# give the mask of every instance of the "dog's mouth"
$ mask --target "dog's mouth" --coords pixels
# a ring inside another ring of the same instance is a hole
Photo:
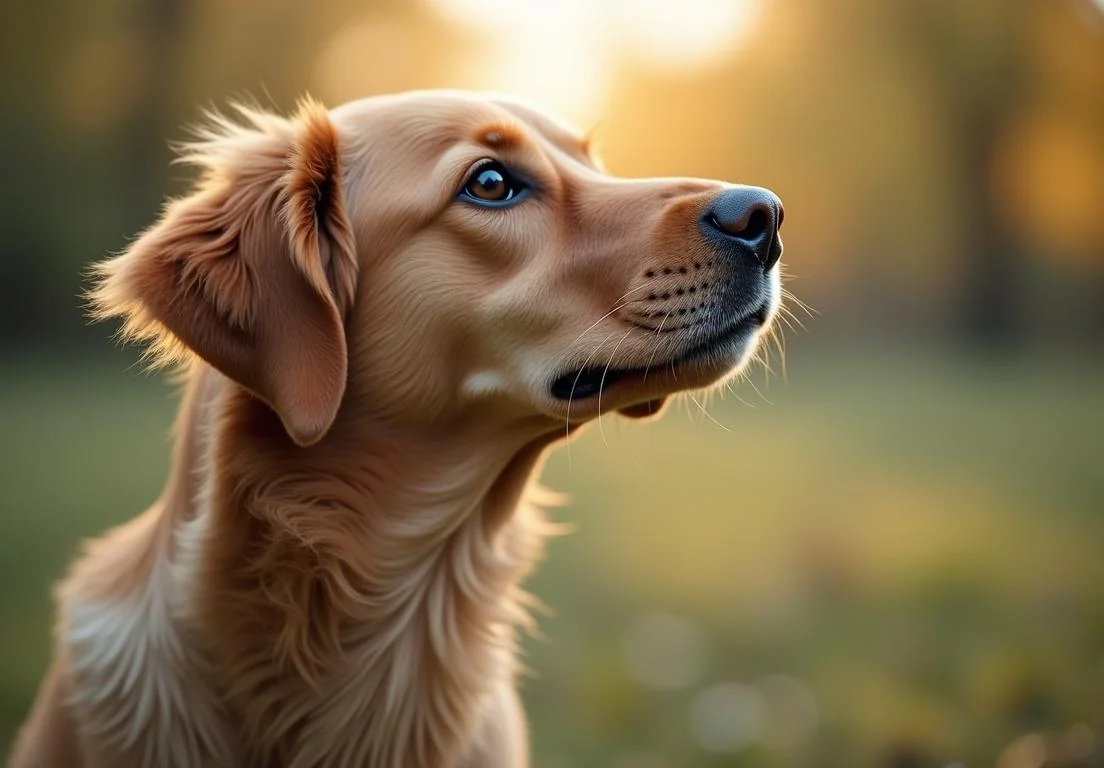
[[[649,373],[707,359],[718,353],[730,351],[735,342],[742,341],[765,324],[770,312],[770,298],[727,327],[669,359],[658,361],[650,365],[621,368],[606,366],[590,366],[573,370],[555,379],[550,385],[550,393],[554,399],[571,402],[590,398],[624,380],[639,377],[646,377]]]

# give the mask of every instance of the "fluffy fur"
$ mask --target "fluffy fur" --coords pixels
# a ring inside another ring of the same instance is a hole
[[[651,416],[670,392],[715,382],[744,360],[754,338],[686,366],[673,361],[679,348],[700,344],[702,328],[645,324],[663,301],[667,319],[690,313],[691,294],[728,300],[707,285],[736,279],[696,231],[702,209],[723,185],[702,180],[615,181],[598,170],[579,137],[524,106],[463,95],[431,93],[365,100],[329,112],[309,100],[288,118],[241,108],[239,121],[213,115],[181,157],[202,170],[194,192],[167,205],[160,220],[120,255],[97,267],[91,298],[96,318],[122,317],[125,339],[145,342],[152,362],[181,366],[184,385],[169,479],[161,496],[144,514],[90,543],[58,589],[57,654],[11,757],[12,766],[245,766],[514,767],[527,765],[525,725],[515,689],[517,631],[528,626],[531,600],[520,588],[551,528],[533,502],[530,485],[547,447],[602,411]],[[540,195],[509,210],[486,210],[456,198],[471,169],[488,156],[522,169]],[[651,375],[627,377],[596,398],[561,403],[547,393],[557,375],[608,357],[607,368],[662,363]],[[755,289],[777,302],[777,274]]]

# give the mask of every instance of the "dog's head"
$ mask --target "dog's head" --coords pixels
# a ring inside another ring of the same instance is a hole
[[[128,334],[153,340],[158,351],[190,350],[264,400],[278,414],[295,442],[311,444],[327,433],[343,404],[384,419],[413,424],[478,411],[579,423],[611,409],[636,416],[657,412],[668,394],[718,383],[743,364],[778,307],[781,205],[772,192],[686,177],[626,181],[602,172],[583,139],[549,118],[516,103],[451,93],[420,93],[355,101],[329,112],[310,103],[289,119],[246,110],[241,125],[216,117],[184,154],[205,170],[194,194],[169,204],[162,218],[122,255],[101,265],[93,299],[99,315],[124,315]]]

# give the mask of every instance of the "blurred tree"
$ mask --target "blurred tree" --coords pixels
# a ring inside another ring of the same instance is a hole
[[[146,68],[139,83],[140,94],[133,97],[135,106],[121,134],[130,151],[123,153],[125,185],[134,192],[136,199],[157,201],[162,195],[160,176],[150,170],[163,167],[168,157],[166,138],[177,133],[171,119],[176,112],[174,96],[180,53],[186,29],[184,22],[185,0],[146,0],[135,8],[135,36],[145,47]]]
[[[966,4],[957,0],[936,0],[928,2],[906,2],[890,4],[898,13],[898,38],[911,48],[907,52],[927,70],[944,102],[941,114],[947,125],[947,144],[959,173],[957,198],[964,235],[959,316],[960,327],[968,339],[987,346],[1010,346],[1023,334],[1024,254],[1000,217],[992,182],[995,146],[1030,95],[1031,71],[1027,35],[1035,0],[975,0]]]

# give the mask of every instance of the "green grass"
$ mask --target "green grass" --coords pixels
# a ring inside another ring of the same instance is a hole
[[[551,457],[543,483],[573,498],[552,516],[577,524],[577,533],[554,541],[531,587],[554,611],[540,621],[544,637],[526,642],[531,675],[524,683],[538,768],[573,766],[822,766],[991,765],[1016,738],[1024,751],[1041,737],[1052,766],[1104,766],[1104,470],[1104,366],[1071,358],[983,364],[933,350],[904,353],[875,348],[791,353],[787,382],[753,377],[769,403],[746,384],[707,405],[710,416],[686,399],[658,422],[642,426],[612,417]],[[153,499],[164,477],[174,400],[160,380],[73,362],[15,366],[0,383],[0,418],[6,438],[0,461],[5,500],[0,520],[0,558],[6,578],[0,608],[0,750],[22,718],[49,656],[49,589],[84,538],[133,515]],[[625,657],[631,634],[647,669],[670,672],[669,688],[654,688],[635,679]],[[744,747],[728,753],[703,749],[703,729]]]

